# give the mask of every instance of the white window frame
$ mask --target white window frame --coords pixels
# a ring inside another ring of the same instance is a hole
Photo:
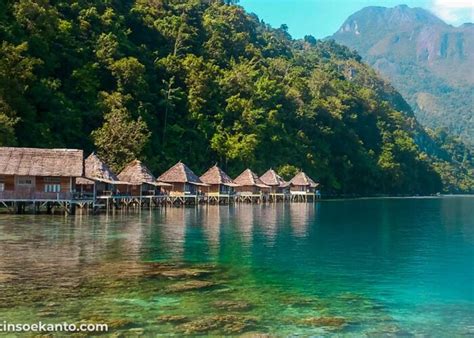
[[[44,191],[48,193],[57,193],[61,192],[61,184],[56,184],[54,183],[50,184],[48,183],[44,185]]]

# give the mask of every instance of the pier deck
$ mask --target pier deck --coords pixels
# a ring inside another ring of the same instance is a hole
[[[95,196],[91,194],[69,193],[45,193],[39,192],[29,193],[7,192],[0,192],[0,207],[4,207],[9,211],[13,213],[23,213],[29,210],[38,213],[45,210],[49,213],[58,209],[62,211],[66,214],[74,214],[76,208],[98,210],[103,209],[107,211],[112,210],[135,208],[172,207],[207,204],[225,205],[229,205],[233,203],[246,203],[253,204],[285,202],[313,202],[320,197],[318,194],[301,192],[260,194],[242,193],[232,194],[221,194],[217,193],[199,194],[145,195],[140,196],[120,195],[113,195],[109,194],[105,195]]]

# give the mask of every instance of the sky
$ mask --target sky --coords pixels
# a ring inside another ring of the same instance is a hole
[[[420,7],[429,10],[451,25],[458,26],[466,22],[474,22],[474,0],[240,0],[239,4],[248,11],[256,14],[267,23],[274,27],[278,27],[282,24],[286,24],[289,28],[289,33],[295,38],[301,38],[307,35],[312,35],[317,38],[323,38],[336,32],[350,15],[367,6],[378,6],[393,7],[404,3],[410,7]]]

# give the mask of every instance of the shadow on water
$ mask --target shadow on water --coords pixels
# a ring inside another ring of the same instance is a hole
[[[195,208],[174,208],[128,213],[124,212],[97,216],[81,215],[62,217],[42,215],[0,215],[0,317],[9,322],[104,322],[116,333],[239,334],[245,333],[298,334],[429,334],[474,334],[474,198],[348,200],[301,204],[206,206]]]

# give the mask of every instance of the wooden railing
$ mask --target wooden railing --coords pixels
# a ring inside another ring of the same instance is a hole
[[[233,192],[205,192],[204,190],[203,194],[206,196],[214,197],[223,196],[232,196],[236,194]]]
[[[71,200],[74,198],[74,194],[70,192],[47,192],[25,191],[0,191],[0,200]]]
[[[254,196],[252,197],[259,196],[266,196],[269,194],[265,192],[254,192],[256,193],[250,192],[237,192],[234,194],[238,197],[240,196],[245,197]]]
[[[314,191],[290,191],[290,194],[293,195],[313,195],[314,193]]]

